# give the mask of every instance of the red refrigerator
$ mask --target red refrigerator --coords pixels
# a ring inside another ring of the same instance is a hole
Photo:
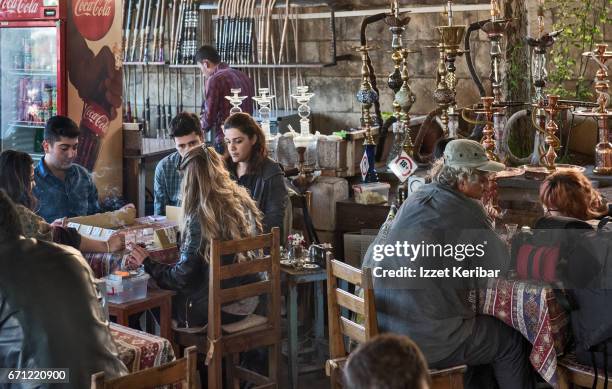
[[[12,149],[27,152],[35,159],[39,159],[43,154],[42,143],[44,124],[49,117],[59,114],[66,115],[67,111],[65,41],[66,43],[66,2],[61,0],[0,0],[0,150]]]

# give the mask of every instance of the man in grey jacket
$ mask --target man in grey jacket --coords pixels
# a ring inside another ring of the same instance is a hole
[[[1,377],[0,388],[84,388],[89,387],[92,374],[103,370],[108,378],[128,374],[125,365],[118,359],[116,347],[98,301],[91,270],[79,252],[70,247],[23,237],[23,232],[18,215],[7,194],[0,190],[0,275],[0,367],[15,369],[69,369],[65,382],[60,384],[22,380],[9,383]]]
[[[487,278],[504,276],[509,266],[509,256],[504,244],[495,233],[480,200],[492,172],[503,170],[505,165],[488,160],[484,149],[479,143],[464,139],[450,141],[444,153],[444,159],[437,162],[432,169],[432,183],[423,186],[404,203],[390,226],[382,229],[366,254],[363,267],[373,268],[377,315],[380,331],[409,335],[422,350],[432,368],[441,368],[464,364],[469,367],[465,377],[466,388],[530,389],[534,387],[534,377],[528,361],[529,346],[520,334],[494,317],[477,315],[474,289],[486,284]]]

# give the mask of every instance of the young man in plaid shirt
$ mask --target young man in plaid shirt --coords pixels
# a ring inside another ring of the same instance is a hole
[[[175,206],[180,206],[180,199],[181,177],[178,170],[182,157],[191,149],[203,144],[203,135],[199,120],[196,114],[186,112],[182,112],[173,118],[170,124],[170,134],[174,139],[177,151],[169,155],[160,161],[156,167],[154,179],[154,215],[165,215],[165,211],[166,205]]]

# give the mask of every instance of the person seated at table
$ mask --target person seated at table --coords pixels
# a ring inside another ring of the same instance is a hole
[[[3,189],[15,204],[26,237],[49,241],[69,245],[78,249],[82,252],[114,252],[124,249],[124,234],[114,234],[106,241],[94,240],[81,235],[76,229],[47,223],[44,219],[34,212],[38,202],[32,192],[35,185],[33,160],[28,153],[12,150],[5,150],[0,155],[0,189]]]
[[[174,139],[176,151],[161,160],[157,165],[155,169],[154,182],[154,215],[166,215],[166,206],[179,206],[179,198],[181,186],[181,177],[178,171],[181,160],[190,149],[203,145],[203,134],[199,118],[195,114],[186,112],[181,112],[172,119],[170,123],[170,136]]]
[[[44,155],[35,167],[34,176],[36,183],[33,193],[39,202],[38,214],[50,223],[66,217],[71,217],[89,215],[101,212],[101,208],[98,200],[98,191],[89,172],[83,167],[73,162],[76,158],[80,130],[74,121],[65,116],[53,116],[46,122],[42,144],[44,151]],[[124,207],[134,207],[131,203]]]
[[[208,287],[210,254],[209,243],[211,239],[229,240],[240,239],[256,235],[261,231],[261,213],[245,189],[233,181],[225,168],[221,157],[212,147],[202,146],[190,150],[182,160],[180,167],[184,174],[181,190],[183,221],[180,227],[181,236],[180,259],[174,266],[163,265],[150,259],[147,250],[139,246],[133,246],[126,263],[133,268],[144,263],[144,267],[161,288],[177,291],[177,301],[172,305],[175,310],[174,317],[181,326],[190,327],[204,326],[208,320]],[[258,297],[253,297],[223,307],[223,324],[243,319],[247,315],[253,313],[258,304]],[[256,281],[249,278],[236,278],[222,284],[225,288],[242,283]],[[249,260],[246,258],[224,257],[223,262],[227,264],[239,260]]]
[[[398,389],[402,388],[419,389],[429,389],[431,381],[428,371],[427,364],[423,355],[416,344],[406,336],[391,334],[382,334],[361,345],[349,355],[347,362],[343,370],[345,386],[352,389]]]
[[[509,256],[504,243],[496,234],[481,202],[483,191],[487,187],[490,173],[504,170],[503,164],[488,160],[484,148],[477,142],[464,139],[450,141],[445,149],[442,165],[433,177],[433,182],[422,186],[404,202],[389,229],[378,234],[365,256],[363,267],[372,268],[378,321],[380,331],[407,335],[419,346],[431,367],[444,368],[465,364],[469,367],[464,377],[466,388],[493,388],[497,385],[502,389],[534,389],[534,378],[528,360],[529,348],[521,334],[494,317],[478,315],[469,291],[486,285],[488,277],[503,277],[509,268]],[[485,270],[485,276],[455,275],[455,270],[478,269]],[[421,251],[387,250],[390,245],[413,248]],[[495,376],[485,375],[481,365],[491,366]],[[400,276],[406,271],[416,271],[416,276]],[[462,251],[470,245],[480,253]],[[394,277],[389,271],[399,273],[400,277]],[[391,276],[386,278],[383,271]]]
[[[0,367],[5,368],[26,368],[31,369],[58,368],[67,369],[66,383],[53,385],[37,384],[33,386],[44,388],[58,386],[77,389],[89,387],[92,374],[103,370],[109,378],[124,375],[129,372],[119,358],[117,348],[113,340],[93,283],[93,274],[80,253],[73,248],[39,240],[25,238],[18,213],[6,193],[0,189],[0,347]],[[27,384],[17,384],[9,387],[31,387]]]
[[[571,307],[571,320],[575,343],[576,358],[579,363],[612,371],[612,311],[608,308],[612,297],[612,286],[606,265],[611,260],[609,243],[610,231],[604,227],[600,233],[595,233],[587,222],[608,215],[608,206],[586,176],[574,170],[562,170],[549,175],[541,184],[539,193],[545,216],[536,222],[536,227],[551,229],[562,228],[571,230],[560,243],[565,265],[559,267],[558,275],[559,279],[567,289],[568,302]]]
[[[278,163],[269,158],[264,134],[261,128],[251,116],[245,113],[236,113],[227,118],[223,126],[226,145],[228,152],[226,156],[226,165],[232,176],[241,186],[247,188],[252,197],[257,203],[263,214],[264,232],[268,232],[274,227],[280,227],[282,237],[286,236],[284,225],[284,219],[289,200],[288,193],[284,179],[284,174]]]

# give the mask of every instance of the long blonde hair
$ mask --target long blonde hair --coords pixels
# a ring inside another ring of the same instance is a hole
[[[183,216],[185,215],[181,231],[185,231],[188,217],[197,217],[201,226],[202,235],[201,239],[211,239],[230,240],[246,238],[253,235],[256,226],[256,233],[262,232],[262,215],[256,204],[247,191],[232,180],[221,158],[213,148],[204,146],[194,148],[187,153],[181,163],[181,168],[184,172],[181,191]],[[208,242],[200,241],[201,254],[208,263],[210,253],[205,249]]]

